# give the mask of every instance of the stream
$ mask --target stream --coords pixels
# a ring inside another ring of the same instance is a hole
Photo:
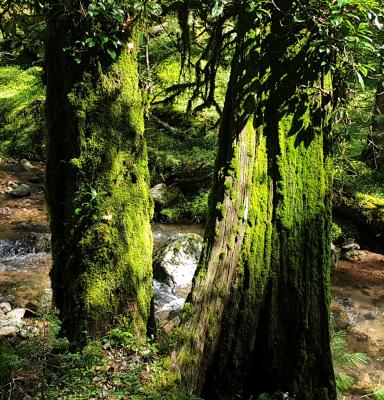
[[[18,306],[23,307],[28,303],[35,301],[44,296],[51,294],[49,272],[52,261],[49,251],[49,236],[47,233],[33,232],[24,232],[12,229],[7,226],[0,225],[0,294],[11,294],[15,296]],[[170,225],[155,223],[152,226],[154,245],[154,250],[167,241],[170,237],[176,233],[195,233],[203,235],[203,227],[200,225]],[[169,294],[164,292],[164,298],[169,298],[171,302],[177,298],[171,298]],[[159,290],[165,290],[160,284],[155,282],[155,287]]]

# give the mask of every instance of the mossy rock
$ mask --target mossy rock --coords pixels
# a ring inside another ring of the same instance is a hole
[[[175,204],[182,194],[180,189],[173,187],[169,187],[164,183],[160,183],[151,188],[151,194],[154,201],[156,207],[160,208],[165,208]]]

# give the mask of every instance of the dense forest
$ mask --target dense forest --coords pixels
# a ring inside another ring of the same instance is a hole
[[[377,0],[65,0],[0,0],[0,399],[265,400],[289,400],[384,399],[384,173],[383,2]]]

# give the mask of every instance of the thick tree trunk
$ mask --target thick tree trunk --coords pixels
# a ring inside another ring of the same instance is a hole
[[[220,133],[220,142],[204,248],[199,269],[195,277],[192,292],[185,309],[185,319],[180,331],[181,345],[175,353],[183,384],[190,392],[200,394],[205,400],[256,399],[262,393],[288,392],[301,400],[335,400],[334,378],[329,341],[329,300],[331,164],[326,154],[324,137],[328,128],[329,96],[320,60],[308,58],[311,33],[294,28],[291,12],[281,13],[274,9],[272,23],[265,27],[253,27],[256,16],[245,12],[239,18],[238,46],[234,58]]]
[[[152,204],[150,197],[146,147],[143,135],[144,130],[142,100],[138,84],[136,35],[132,34],[130,40],[136,47],[124,49],[116,62],[100,61],[97,67],[89,67],[88,63],[77,65],[63,50],[75,27],[70,14],[62,13],[59,5],[53,12],[49,24],[47,54],[47,112],[49,129],[47,173],[47,199],[49,205],[53,252],[53,266],[51,274],[54,302],[60,311],[63,333],[73,340],[81,340],[85,332],[94,337],[100,336],[114,325],[126,328],[139,335],[145,334],[152,293],[152,279],[151,264],[152,242],[150,223]]]

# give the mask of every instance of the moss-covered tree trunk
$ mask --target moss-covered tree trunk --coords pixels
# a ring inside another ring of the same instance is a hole
[[[105,55],[93,60],[91,56],[79,65],[62,49],[76,39],[76,29],[82,29],[73,19],[73,15],[59,5],[53,9],[49,20],[47,54],[47,110],[49,134],[46,184],[52,234],[53,266],[51,274],[54,302],[59,309],[64,334],[74,341],[81,340],[85,332],[94,337],[100,336],[113,326],[123,327],[138,335],[145,334],[152,293],[152,279],[151,264],[152,242],[150,219],[152,211],[152,202],[150,198],[146,146],[143,134],[144,128],[142,99],[138,84],[137,37],[133,31],[128,38],[127,44],[115,62]]]
[[[329,292],[331,164],[325,146],[329,125],[327,114],[330,108],[329,84],[317,53],[308,52],[313,37],[309,31],[295,25],[290,2],[277,2],[281,10],[272,6],[272,20],[268,25],[255,27],[256,15],[243,11],[238,20],[238,38],[220,131],[219,148],[203,252],[180,330],[181,344],[175,353],[183,384],[190,392],[200,394],[205,400],[256,399],[262,393],[286,392],[300,400],[335,400],[334,378],[329,340]]]

